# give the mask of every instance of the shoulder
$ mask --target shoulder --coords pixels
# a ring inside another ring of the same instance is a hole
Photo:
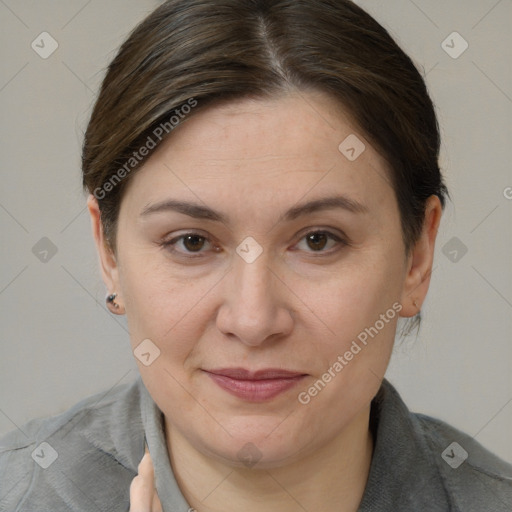
[[[0,510],[21,510],[25,511],[48,510],[95,510],[95,505],[101,510],[126,510],[128,506],[129,485],[137,471],[137,466],[144,452],[144,432],[140,415],[140,378],[132,382],[86,397],[63,413],[47,418],[37,418],[0,438]],[[125,496],[119,496],[119,489],[125,490]]]
[[[423,510],[443,512],[510,512],[512,500],[512,466],[486,449],[471,436],[440,420],[423,414],[411,412],[391,383],[385,379],[372,403],[370,422],[375,438],[375,448],[367,486],[361,510],[373,511],[377,510],[396,511]]]
[[[440,420],[423,414],[410,413],[412,425],[423,438],[427,447],[432,462],[436,467],[455,510],[472,511],[488,510],[499,511],[510,511],[512,502],[512,465],[506,462],[485,448],[471,436]]]

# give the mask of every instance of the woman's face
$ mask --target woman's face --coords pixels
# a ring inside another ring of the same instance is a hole
[[[398,207],[384,160],[352,125],[339,106],[326,95],[305,93],[284,96],[274,100],[242,100],[196,113],[176,129],[132,179],[123,198],[118,222],[116,263],[107,269],[109,288],[118,292],[118,300],[125,306],[133,350],[142,357],[136,359],[144,383],[166,419],[167,434],[177,434],[200,452],[240,466],[245,458],[259,459],[260,467],[281,465],[324,447],[365,412],[379,387],[390,357],[399,309],[404,317],[413,298],[412,259],[405,254]],[[330,207],[316,202],[332,198]]]

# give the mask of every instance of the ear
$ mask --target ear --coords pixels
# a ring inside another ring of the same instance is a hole
[[[103,280],[107,288],[109,294],[114,293],[118,293],[115,301],[117,305],[122,305],[123,301],[120,295],[120,291],[118,265],[114,254],[104,235],[99,206],[96,198],[92,194],[88,196],[87,205],[91,219],[91,224],[93,235],[98,253],[101,272]]]
[[[434,196],[429,197],[426,203],[424,221],[421,234],[419,238],[412,249],[408,258],[407,271],[401,298],[402,309],[399,316],[408,317],[415,316],[420,310],[427,293],[430,283],[436,238],[442,213],[442,207],[438,196]]]

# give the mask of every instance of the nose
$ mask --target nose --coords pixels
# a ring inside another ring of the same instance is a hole
[[[217,327],[225,336],[235,337],[241,342],[249,346],[258,346],[264,344],[267,339],[276,340],[290,333],[293,327],[293,320],[288,302],[293,294],[277,275],[276,271],[269,267],[268,259],[263,254],[252,263],[248,263],[237,255],[230,270],[224,280],[223,296],[224,300],[217,314]]]

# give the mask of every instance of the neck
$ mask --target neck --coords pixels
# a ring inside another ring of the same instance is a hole
[[[271,469],[242,468],[229,466],[199,452],[178,432],[166,423],[166,431],[169,459],[178,484],[189,504],[198,512],[231,512],[243,510],[247,512],[266,512],[273,509],[282,512],[292,512],[317,510],[343,512],[356,512],[363,496],[370,468],[373,449],[373,440],[369,427],[369,405],[333,439],[314,452],[291,464]]]

